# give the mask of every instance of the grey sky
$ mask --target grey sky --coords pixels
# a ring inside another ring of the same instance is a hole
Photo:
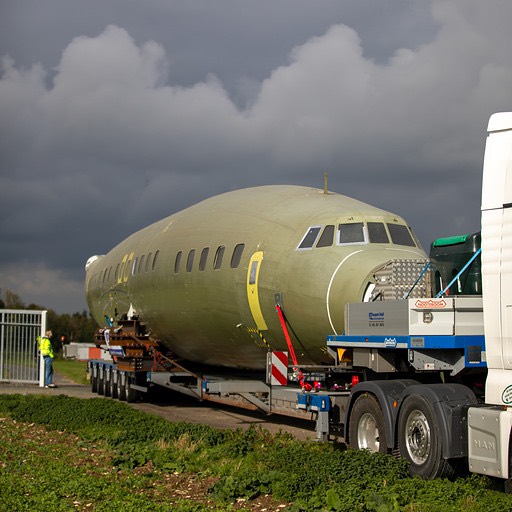
[[[478,231],[482,158],[487,120],[492,112],[512,109],[512,37],[509,27],[512,5],[509,0],[441,0],[437,1],[383,0],[268,0],[166,1],[92,0],[3,0],[0,4],[0,238],[0,288],[14,290],[26,302],[36,302],[65,313],[84,309],[83,268],[87,257],[106,252],[133,231],[211,195],[246,186],[280,183],[322,186],[323,172],[329,171],[329,188],[402,215],[409,221],[426,247],[434,237]]]

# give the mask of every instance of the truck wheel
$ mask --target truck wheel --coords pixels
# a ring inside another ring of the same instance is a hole
[[[385,425],[382,410],[376,398],[370,394],[364,394],[357,398],[350,417],[349,430],[349,437],[350,447],[357,449],[367,449],[373,452],[387,453],[387,449]]]
[[[429,402],[423,396],[410,396],[405,400],[398,419],[398,444],[400,455],[410,463],[410,474],[429,479],[441,477],[449,477],[453,475],[454,470],[449,461],[442,458],[441,436],[438,422]]]

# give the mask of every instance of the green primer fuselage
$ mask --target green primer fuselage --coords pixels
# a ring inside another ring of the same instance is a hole
[[[390,225],[408,230],[406,222],[398,216],[339,194],[299,186],[265,186],[234,191],[213,197],[153,224],[133,234],[104,256],[90,258],[86,267],[86,296],[91,313],[100,325],[105,325],[105,316],[116,319],[133,312],[145,323],[152,336],[159,339],[176,354],[188,360],[211,365],[262,370],[266,363],[266,348],[261,338],[275,350],[287,350],[275,305],[278,301],[283,307],[299,362],[303,364],[330,364],[329,357],[325,353],[326,335],[343,333],[345,303],[362,301],[374,270],[390,260],[427,258],[425,252],[414,243],[405,245],[387,242],[369,243],[369,225],[384,225],[389,236]],[[339,240],[339,226],[362,226],[363,240]],[[335,238],[326,242],[331,231]],[[222,251],[224,256],[219,266],[219,255]]]

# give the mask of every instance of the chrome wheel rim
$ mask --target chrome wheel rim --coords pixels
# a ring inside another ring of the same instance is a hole
[[[423,413],[418,410],[413,410],[407,419],[405,432],[406,436],[406,445],[408,453],[413,463],[420,465],[425,463],[429,456],[431,451],[431,430],[427,419]]]
[[[367,449],[373,452],[378,452],[380,447],[379,429],[378,428],[377,423],[373,415],[369,413],[364,413],[359,420],[357,431],[358,449]]]

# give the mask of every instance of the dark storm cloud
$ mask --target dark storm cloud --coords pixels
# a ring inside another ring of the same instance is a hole
[[[479,2],[434,1],[415,4],[430,7],[430,12],[410,7],[408,2],[322,2],[334,19],[312,14],[311,2],[296,2],[296,11],[286,1],[273,18],[269,2],[243,12],[239,2],[221,1],[224,10],[211,8],[211,2],[153,3],[145,16],[129,8],[117,12],[118,1],[102,2],[101,16],[86,9],[66,18],[66,8],[56,17],[57,28],[39,48],[18,36],[4,54],[0,83],[1,220],[0,287],[12,289],[28,301],[36,301],[61,311],[77,310],[83,302],[83,265],[90,255],[105,252],[131,232],[210,195],[245,186],[273,183],[292,183],[322,186],[323,171],[329,171],[329,188],[403,215],[413,225],[426,246],[433,237],[478,230],[481,169],[486,123],[491,112],[511,109],[512,61],[508,26],[512,9],[507,1]],[[22,16],[18,3],[10,2],[11,16],[25,27],[37,27],[35,14],[27,12]],[[369,13],[372,8],[381,15],[382,28]],[[40,25],[48,27],[51,17],[45,11]],[[0,44],[14,40],[3,34]],[[106,22],[98,29],[98,19],[116,22]]]

